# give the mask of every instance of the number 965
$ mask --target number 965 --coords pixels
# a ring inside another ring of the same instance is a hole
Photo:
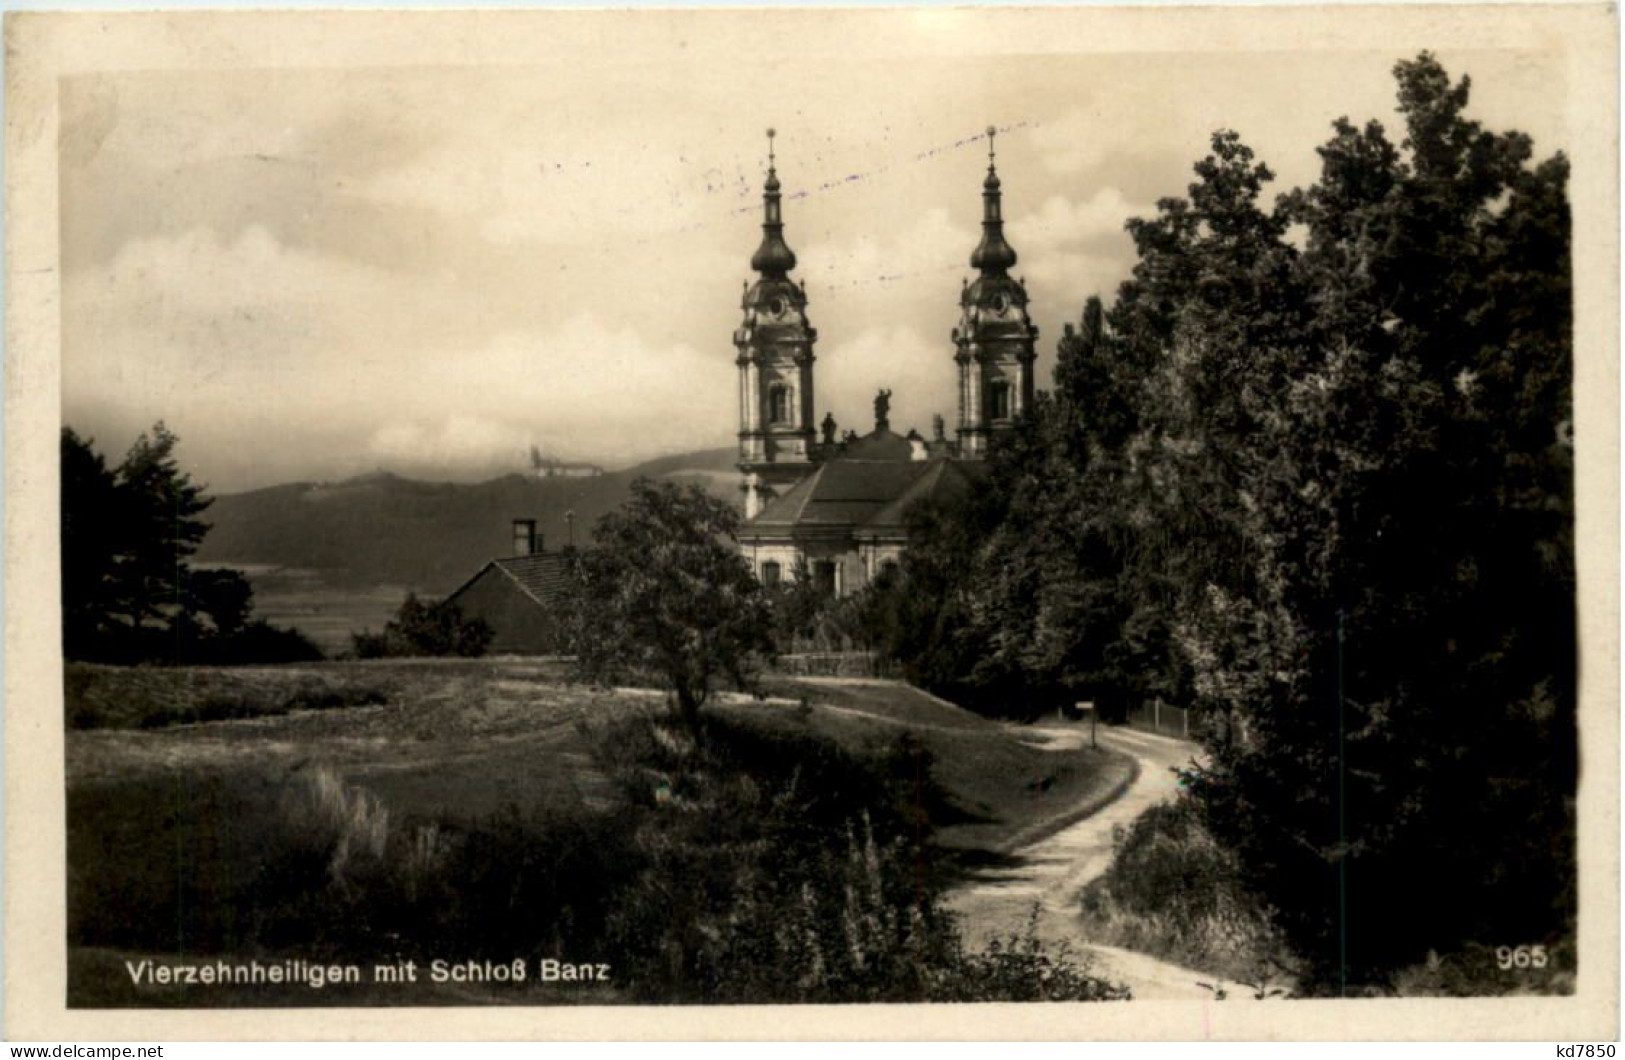
[[[1542,969],[1548,966],[1549,959],[1545,947],[1541,945],[1529,946],[1525,945],[1516,947],[1500,946],[1495,949],[1496,962],[1499,968],[1504,971],[1516,969]]]

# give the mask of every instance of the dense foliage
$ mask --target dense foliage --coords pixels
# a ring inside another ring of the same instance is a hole
[[[1156,696],[1195,707],[1206,735],[1205,766],[1187,779],[1207,829],[1239,858],[1243,880],[1274,906],[1313,990],[1373,982],[1426,952],[1491,939],[1547,940],[1562,935],[1573,916],[1576,665],[1568,165],[1562,154],[1537,163],[1527,136],[1488,132],[1467,115],[1468,89],[1426,54],[1395,67],[1404,137],[1396,143],[1378,122],[1336,121],[1314,185],[1265,201],[1272,174],[1234,131],[1217,132],[1186,197],[1162,200],[1154,217],[1129,222],[1139,261],[1110,308],[1093,299],[1061,342],[1053,392],[995,453],[997,487],[962,510],[918,514],[892,647],[926,680],[990,700],[1062,689],[1114,709]]]
[[[466,616],[457,604],[443,600],[422,599],[409,592],[398,611],[379,634],[368,630],[351,635],[353,652],[359,658],[456,656],[461,657],[476,657],[485,654],[494,635],[493,629],[481,618]]]
[[[321,657],[318,648],[295,630],[279,628],[252,617],[252,586],[238,570],[194,568],[190,562],[210,528],[201,517],[213,501],[180,468],[174,452],[179,439],[160,422],[139,436],[119,465],[110,468],[91,442],[65,426],[61,436],[62,600],[64,653],[70,659],[116,662],[223,663],[301,661]]]
[[[748,686],[761,660],[774,652],[771,617],[764,593],[737,547],[738,511],[696,487],[638,478],[631,485],[631,496],[619,509],[603,516],[594,527],[592,548],[578,554],[573,587],[563,610],[568,642],[583,676],[601,682],[624,676],[654,675],[670,689],[678,712],[692,727],[718,679],[728,678],[740,689]]]

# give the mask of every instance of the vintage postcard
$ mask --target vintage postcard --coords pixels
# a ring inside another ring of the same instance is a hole
[[[1618,1036],[1618,19],[1612,4],[1530,6],[37,13],[6,18],[6,1032],[14,1039],[604,1038],[1613,1039]]]

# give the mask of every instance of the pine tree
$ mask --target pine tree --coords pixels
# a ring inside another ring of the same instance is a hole
[[[118,556],[115,572],[118,602],[115,608],[139,637],[144,628],[161,622],[183,604],[190,560],[207,533],[210,525],[197,517],[213,503],[178,465],[173,453],[179,439],[160,422],[137,438],[114,475],[124,506],[124,548]]]
[[[69,658],[89,658],[101,653],[106,645],[117,594],[115,578],[119,556],[124,552],[122,537],[125,524],[121,494],[114,475],[89,439],[82,439],[72,428],[64,427],[60,443],[62,539],[61,569],[64,653]]]

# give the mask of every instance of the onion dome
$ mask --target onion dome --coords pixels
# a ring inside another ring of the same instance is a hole
[[[991,125],[987,131],[989,143],[989,162],[988,173],[983,186],[984,217],[982,223],[982,237],[970,260],[970,264],[985,276],[1001,276],[1017,263],[1017,254],[1003,236],[1000,182],[996,170],[994,144],[996,130]]]
[[[751,267],[765,278],[782,280],[796,264],[796,256],[783,239],[783,225],[780,206],[780,184],[776,174],[772,142],[776,132],[770,128],[767,133],[769,141],[769,168],[764,190],[764,217],[762,242],[751,258]]]

